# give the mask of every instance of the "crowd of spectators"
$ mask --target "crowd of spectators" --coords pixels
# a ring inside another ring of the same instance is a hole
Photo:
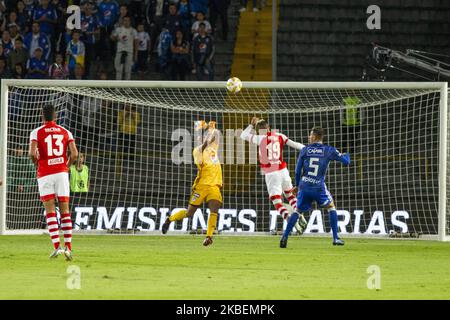
[[[228,33],[228,20],[227,13],[230,0],[117,0],[45,0],[0,0],[0,78],[63,79],[108,79],[108,75],[113,75],[116,80],[130,79],[133,73],[142,80],[152,67],[161,73],[163,79],[172,80],[185,80],[189,78],[200,80],[212,80],[214,76],[214,63],[215,41],[219,37],[227,41]],[[79,5],[81,12],[81,28],[72,30],[65,25],[69,16],[66,12],[69,5]],[[221,25],[219,35],[217,25],[220,19]],[[152,59],[152,52],[156,53],[156,59]]]

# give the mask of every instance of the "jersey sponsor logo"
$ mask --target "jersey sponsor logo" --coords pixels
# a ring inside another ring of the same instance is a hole
[[[314,179],[310,177],[305,177],[307,176],[303,177],[302,176],[302,181],[305,182],[315,184],[320,184],[321,182],[320,180]]]
[[[319,148],[313,147],[315,148],[309,148],[307,149],[307,153],[308,155],[323,156],[324,154],[324,150],[323,148]]]
[[[58,158],[49,159],[48,161],[48,164],[49,166],[54,165],[60,164],[64,163],[64,157],[60,157]]]
[[[211,151],[210,158],[210,159],[213,164],[217,164],[219,163],[219,159],[216,152],[215,151]]]

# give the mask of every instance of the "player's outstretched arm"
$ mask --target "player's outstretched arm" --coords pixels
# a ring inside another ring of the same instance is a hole
[[[292,148],[299,150],[303,149],[306,146],[301,143],[295,142],[293,140],[289,139],[288,139],[286,143],[286,145]]]
[[[69,144],[70,155],[69,159],[67,163],[68,168],[69,167],[74,163],[77,161],[78,157],[78,151],[74,141],[71,141]]]
[[[341,155],[341,159],[340,162],[341,162],[346,166],[348,166],[349,165],[351,161],[350,157],[351,156],[347,153]]]
[[[351,161],[350,156],[348,153],[341,154],[338,150],[334,149],[332,155],[332,160],[335,160],[340,162],[344,164],[343,165],[347,166],[349,165]]]

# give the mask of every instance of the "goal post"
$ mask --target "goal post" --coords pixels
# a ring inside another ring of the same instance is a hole
[[[450,169],[448,165],[448,152],[450,151],[448,125],[449,118],[450,114],[448,108],[448,83],[446,82],[441,85],[440,94],[440,110],[439,125],[440,129],[439,134],[440,138],[439,151],[439,223],[438,229],[439,227],[438,235],[440,241],[450,241],[450,231],[449,233],[450,225],[450,207],[446,204],[449,204],[450,188],[447,191],[447,184],[450,183]]]
[[[0,180],[3,182],[0,186],[0,234],[5,234],[6,230],[6,220],[7,184],[7,143],[8,135],[7,137],[8,123],[8,86],[5,80],[1,79],[1,95],[0,122]]]
[[[198,141],[193,125],[195,120],[216,121],[221,141],[219,153],[222,164],[224,180],[223,192],[224,202],[219,215],[218,230],[225,234],[248,234],[278,232],[286,226],[269,201],[264,180],[257,164],[257,148],[238,138],[253,116],[266,118],[273,129],[287,135],[292,140],[306,144],[309,131],[313,126],[323,126],[327,133],[326,142],[351,155],[352,163],[348,168],[332,162],[326,183],[336,201],[339,217],[339,227],[344,236],[409,236],[445,241],[450,239],[449,208],[449,153],[447,83],[419,82],[244,82],[242,91],[236,94],[227,92],[225,82],[26,80],[7,79],[1,83],[0,174],[0,234],[45,233],[45,221],[32,166],[26,160],[29,133],[41,124],[40,107],[47,103],[55,104],[59,123],[72,131],[80,151],[85,154],[90,177],[86,191],[72,190],[70,203],[75,230],[90,232],[158,232],[166,217],[180,208],[186,207],[196,173],[191,151]],[[180,232],[199,232],[206,230],[207,207],[200,207],[193,218],[171,226],[170,230]],[[330,232],[327,214],[315,206],[309,215],[306,235],[326,234]],[[293,178],[298,151],[285,147],[283,157]],[[354,124],[348,119],[358,114]]]

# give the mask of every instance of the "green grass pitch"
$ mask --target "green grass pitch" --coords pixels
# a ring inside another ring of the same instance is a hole
[[[206,248],[202,246],[203,236],[100,236],[74,235],[74,262],[65,262],[62,256],[50,261],[48,256],[52,248],[48,236],[0,236],[0,299],[450,299],[450,243],[423,241],[348,239],[344,247],[332,247],[330,238],[309,238],[291,237],[287,249],[278,248],[279,238],[267,236],[244,237],[232,236],[216,236],[213,246]],[[381,273],[381,290],[369,290],[367,286],[367,268],[371,265],[379,266]],[[68,276],[67,268],[73,265],[79,267],[81,289],[67,289]]]

